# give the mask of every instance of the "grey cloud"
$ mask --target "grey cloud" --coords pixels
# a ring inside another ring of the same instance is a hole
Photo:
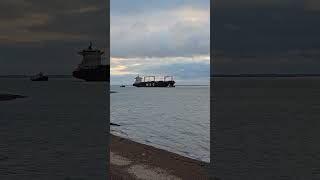
[[[11,0],[13,1],[6,0],[2,0],[0,3],[1,10],[0,13],[0,19],[4,19],[21,17],[25,15],[36,14],[48,14],[51,16],[53,16],[60,13],[64,13],[83,8],[91,7],[89,6],[105,7],[105,2],[97,0],[86,1],[84,0],[71,0],[67,1],[63,0],[51,0],[47,1],[37,0]]]
[[[318,34],[320,27],[317,23],[317,20],[320,16],[320,14],[309,14],[299,9],[291,8],[293,9],[262,9],[264,8],[248,9],[236,9],[224,11],[217,10],[214,15],[213,19],[215,30],[213,36],[214,41],[213,44],[215,48],[231,55],[260,55],[277,54],[285,52],[295,49],[306,49],[320,47],[320,40]],[[236,31],[225,31],[225,25],[227,23],[240,28]]]
[[[179,79],[186,79],[184,80],[193,79],[197,79],[202,78],[209,77],[210,67],[208,64],[204,63],[175,63],[177,64],[164,65],[160,66],[156,66],[149,68],[147,68],[141,71],[142,72],[149,74],[153,74],[164,75],[169,74],[167,75],[172,75]]]
[[[240,0],[242,1],[236,0],[214,0],[213,3],[215,9],[218,8],[229,8],[236,9],[249,8],[270,7],[274,8],[281,7],[301,6],[302,5],[302,1],[300,0]]]
[[[232,5],[224,7],[216,7],[213,11],[213,27],[215,27],[212,37],[213,41],[214,64],[212,66],[212,73],[224,73],[228,74],[249,73],[318,73],[320,64],[319,58],[320,42],[320,37],[318,33],[320,29],[318,22],[320,15],[319,11],[306,11],[303,7],[302,1],[294,1],[288,2],[282,1],[282,4],[271,4],[264,6],[259,6],[264,3],[258,2],[248,5],[236,6]],[[238,27],[236,30],[231,27]]]
[[[108,27],[106,20],[105,1],[95,0],[91,1],[81,0],[52,0],[48,1],[36,0],[2,0],[0,3],[0,45],[1,48],[0,67],[1,74],[30,74],[41,71],[52,74],[70,74],[79,62],[81,57],[76,53],[81,49],[86,47],[91,39],[94,43],[94,46],[103,49],[106,45],[106,31]]]
[[[162,77],[166,75],[172,75],[178,81],[179,81],[180,86],[182,84],[208,84],[209,80],[210,68],[209,64],[205,63],[174,63],[166,65],[166,64],[155,66],[140,67],[133,69],[138,72],[140,72],[136,74],[145,75],[154,75],[158,78]],[[133,82],[133,78],[135,77],[135,74],[132,74],[128,75],[112,75],[111,78],[111,83],[114,84],[127,84]]]
[[[48,40],[54,40],[55,36],[59,41],[63,38],[67,40],[69,36],[71,41],[76,37],[82,38],[86,40],[90,38],[95,39],[101,39],[106,36],[106,14],[105,3],[102,1],[90,1],[80,0],[64,1],[60,0],[54,1],[40,1],[36,0],[22,1],[17,0],[14,2],[2,2],[1,10],[0,12],[10,12],[6,14],[15,14],[9,18],[5,13],[1,17],[0,27],[6,27],[1,29],[1,34],[7,38],[10,42],[10,37],[20,36],[22,35],[26,37],[20,39],[23,39],[28,36],[32,37],[29,41],[33,39],[38,42],[37,36],[42,36],[38,38],[41,40],[48,36]],[[5,7],[7,11],[4,11]]]
[[[134,73],[138,73],[146,75],[155,75],[159,76],[168,75],[173,75],[181,84],[184,78],[186,84],[208,84],[209,70],[210,65],[206,62],[185,62],[182,57],[205,56],[209,54],[210,48],[210,23],[209,10],[210,0],[204,0],[197,1],[191,0],[172,0],[168,1],[146,0],[135,1],[136,3],[127,0],[113,1],[111,3],[111,55],[114,57],[123,57],[132,60],[127,66],[125,62],[118,63],[126,67],[124,70],[130,74],[118,76],[116,72],[111,77],[111,84],[121,83],[129,83],[133,81]],[[143,59],[150,56],[150,60],[155,62],[146,62],[144,65],[142,60],[140,64],[135,66],[135,59]],[[180,63],[174,57],[178,57],[182,58]],[[168,59],[175,59],[170,62]]]
[[[185,5],[187,5],[199,8],[204,8],[209,7],[210,1],[211,0],[169,0],[139,0],[135,1],[129,0],[111,0],[111,13],[113,14],[128,15],[134,15],[142,13],[142,12],[147,13],[151,13],[153,12],[166,10],[173,9],[180,6]]]
[[[320,9],[320,2],[317,0],[304,0],[304,6],[305,10],[310,11],[319,11]]]
[[[117,16],[115,17],[111,16],[111,22],[116,22],[111,24],[111,55],[121,57],[136,57],[153,56],[157,57],[178,56],[186,56],[204,54],[208,54],[210,50],[210,26],[209,19],[204,19],[200,22],[193,22],[191,21],[178,19],[172,24],[164,22],[166,19],[175,20],[173,16],[170,16],[174,10],[168,10],[164,9],[162,13],[163,16],[155,16],[155,18],[150,20],[143,19],[139,16],[130,16],[130,22],[129,20],[122,24],[117,24],[117,20],[122,18]],[[153,32],[152,29],[157,29],[159,25],[162,31]],[[205,12],[209,14],[208,9],[201,9]],[[154,26],[154,22],[160,22]]]

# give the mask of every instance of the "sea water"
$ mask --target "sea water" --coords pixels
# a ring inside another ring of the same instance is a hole
[[[8,93],[22,95],[28,97],[9,101],[0,101],[0,179],[8,179],[12,180],[31,179],[39,180],[46,179],[74,180],[95,179],[107,179],[106,165],[107,161],[106,148],[107,138],[105,138],[107,133],[106,92],[106,83],[89,83],[74,79],[51,79],[45,82],[34,82],[27,79],[6,79],[0,78],[0,93]]]
[[[210,98],[210,86],[177,86],[174,88],[139,88],[131,86],[124,87],[116,86],[111,86],[111,90],[117,92],[111,94],[111,111],[110,113],[111,117],[110,121],[121,126],[111,126],[111,131],[113,134],[128,138],[134,141],[152,146],[182,155],[188,157],[206,162],[210,161]]]
[[[303,77],[289,78],[265,78],[213,78],[213,125],[211,130],[212,142],[212,159],[214,176],[223,180],[244,179],[248,180],[251,179],[268,180],[273,179],[280,180],[320,179],[319,160],[320,145],[319,141],[320,133],[320,78]]]

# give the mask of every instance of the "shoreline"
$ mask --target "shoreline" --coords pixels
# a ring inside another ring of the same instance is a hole
[[[180,179],[208,179],[208,173],[209,163],[204,162],[196,160],[186,157],[164,150],[160,149],[147,145],[135,142],[131,140],[110,134],[111,139],[110,148],[110,167],[111,179]]]
[[[196,160],[186,157],[164,150],[147,145],[135,142],[131,140],[110,134],[110,173],[111,179],[171,179],[175,180],[184,179],[208,179],[208,173],[209,163]],[[25,96],[10,94],[0,94],[0,101],[7,101],[19,98],[27,98]]]

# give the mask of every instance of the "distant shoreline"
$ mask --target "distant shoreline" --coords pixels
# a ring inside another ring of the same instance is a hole
[[[29,78],[33,75],[0,75],[0,78]],[[48,75],[48,77],[53,78],[73,78],[73,76],[71,75]]]
[[[320,74],[213,74],[215,75],[211,75],[210,77],[320,77]],[[28,78],[32,76],[33,75],[0,75],[0,78]],[[73,76],[71,75],[47,75],[48,77],[55,78],[73,78]],[[116,85],[123,85],[121,84],[113,84]]]

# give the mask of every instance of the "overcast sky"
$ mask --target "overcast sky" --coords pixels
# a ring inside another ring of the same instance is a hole
[[[111,80],[113,84],[132,83],[133,79],[137,74],[146,75],[174,75],[181,84],[200,84],[208,82],[210,57],[210,13],[209,0],[111,0]],[[212,73],[320,73],[320,26],[318,22],[320,18],[320,2],[315,0],[215,0],[213,5],[212,30],[213,66]],[[40,71],[50,74],[71,74],[82,58],[76,52],[88,46],[89,41],[93,41],[95,47],[104,49],[106,45],[106,19],[105,2],[100,0],[52,0],[48,1],[36,0],[0,0],[0,74],[33,74]]]
[[[319,37],[320,27],[319,21],[320,15],[320,1],[314,0],[231,0],[217,0],[214,5],[213,24],[214,29],[212,37],[215,56],[212,71],[214,73],[227,73],[231,74],[244,73],[320,73],[320,35]]]
[[[71,74],[81,60],[77,52],[88,46],[91,39],[94,46],[103,49],[105,48],[106,40],[106,29],[107,27],[105,2],[100,0],[40,0],[0,0],[0,75],[9,74],[25,74],[30,75],[41,71],[47,74]]]
[[[144,75],[155,75],[159,76],[172,75],[174,76],[178,84],[208,84],[209,80],[210,60],[210,0],[161,0],[139,0],[135,1],[129,0],[111,0],[111,84],[132,84],[137,74]]]

